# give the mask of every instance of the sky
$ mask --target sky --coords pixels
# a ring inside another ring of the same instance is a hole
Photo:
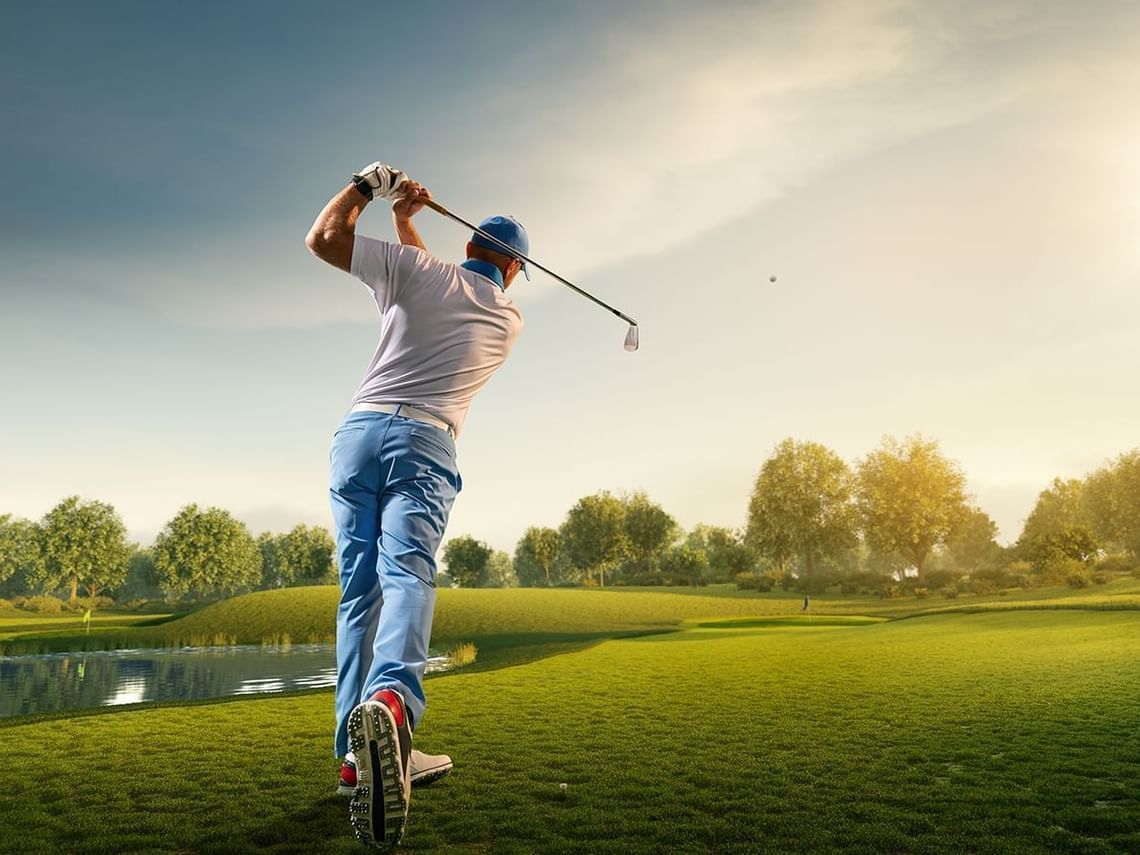
[[[0,38],[0,512],[37,519],[71,493],[112,503],[144,546],[185,503],[226,507],[256,532],[331,522],[327,496],[328,445],[376,346],[379,318],[363,285],[310,257],[303,239],[316,214],[356,170],[377,159],[399,166],[468,220],[507,212],[527,225],[534,258],[640,321],[642,349],[623,352],[624,324],[540,273],[510,288],[527,324],[509,360],[474,402],[457,451],[464,484],[447,529],[510,551],[528,525],[558,525],[577,498],[602,490],[644,490],[687,528],[702,523],[741,527],[759,467],[784,436],[824,443],[853,464],[888,436],[926,435],[963,468],[976,503],[997,521],[1003,543],[1015,539],[1039,492],[1055,477],[1079,477],[1140,442],[1140,110],[1140,6],[1127,2],[720,2],[323,4],[202,2],[191,4],[39,2],[8,11]],[[467,234],[427,210],[417,222],[431,252],[459,262]],[[392,237],[388,211],[374,203],[358,223],[362,234]]]

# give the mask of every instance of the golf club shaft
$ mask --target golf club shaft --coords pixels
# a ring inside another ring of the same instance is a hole
[[[472,230],[483,237],[504,248],[506,254],[516,257],[542,271],[579,294],[587,298],[633,326],[637,326],[637,322],[628,316],[585,291],[547,268],[515,250],[508,245],[476,226],[453,213],[442,205],[430,199],[419,199],[423,204],[440,214]]]

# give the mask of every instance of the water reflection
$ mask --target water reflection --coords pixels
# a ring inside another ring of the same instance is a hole
[[[220,648],[184,648],[180,650],[126,650],[0,657],[0,717],[150,701],[183,700],[270,693],[335,686],[335,646],[314,644],[275,648],[250,645]],[[447,670],[448,659],[438,656],[428,660],[428,673]]]

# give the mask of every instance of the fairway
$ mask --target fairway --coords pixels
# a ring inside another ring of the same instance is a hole
[[[431,679],[429,711],[416,739],[423,749],[453,754],[455,774],[415,796],[405,846],[410,851],[578,852],[851,851],[1111,852],[1140,850],[1140,706],[1140,620],[1130,611],[1035,610],[928,616],[893,622],[821,621],[819,626],[768,620],[705,620],[677,632],[605,641],[587,648],[493,671],[460,672]],[[331,796],[336,765],[330,755],[331,693],[113,712],[0,727],[9,784],[0,792],[0,850],[21,852],[154,850],[314,852],[363,852],[349,834],[344,802]]]

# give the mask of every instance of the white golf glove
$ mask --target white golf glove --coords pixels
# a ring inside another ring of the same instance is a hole
[[[376,161],[352,176],[353,183],[360,192],[371,199],[383,198],[389,200],[395,200],[401,196],[400,187],[408,180],[408,176],[402,171]]]

